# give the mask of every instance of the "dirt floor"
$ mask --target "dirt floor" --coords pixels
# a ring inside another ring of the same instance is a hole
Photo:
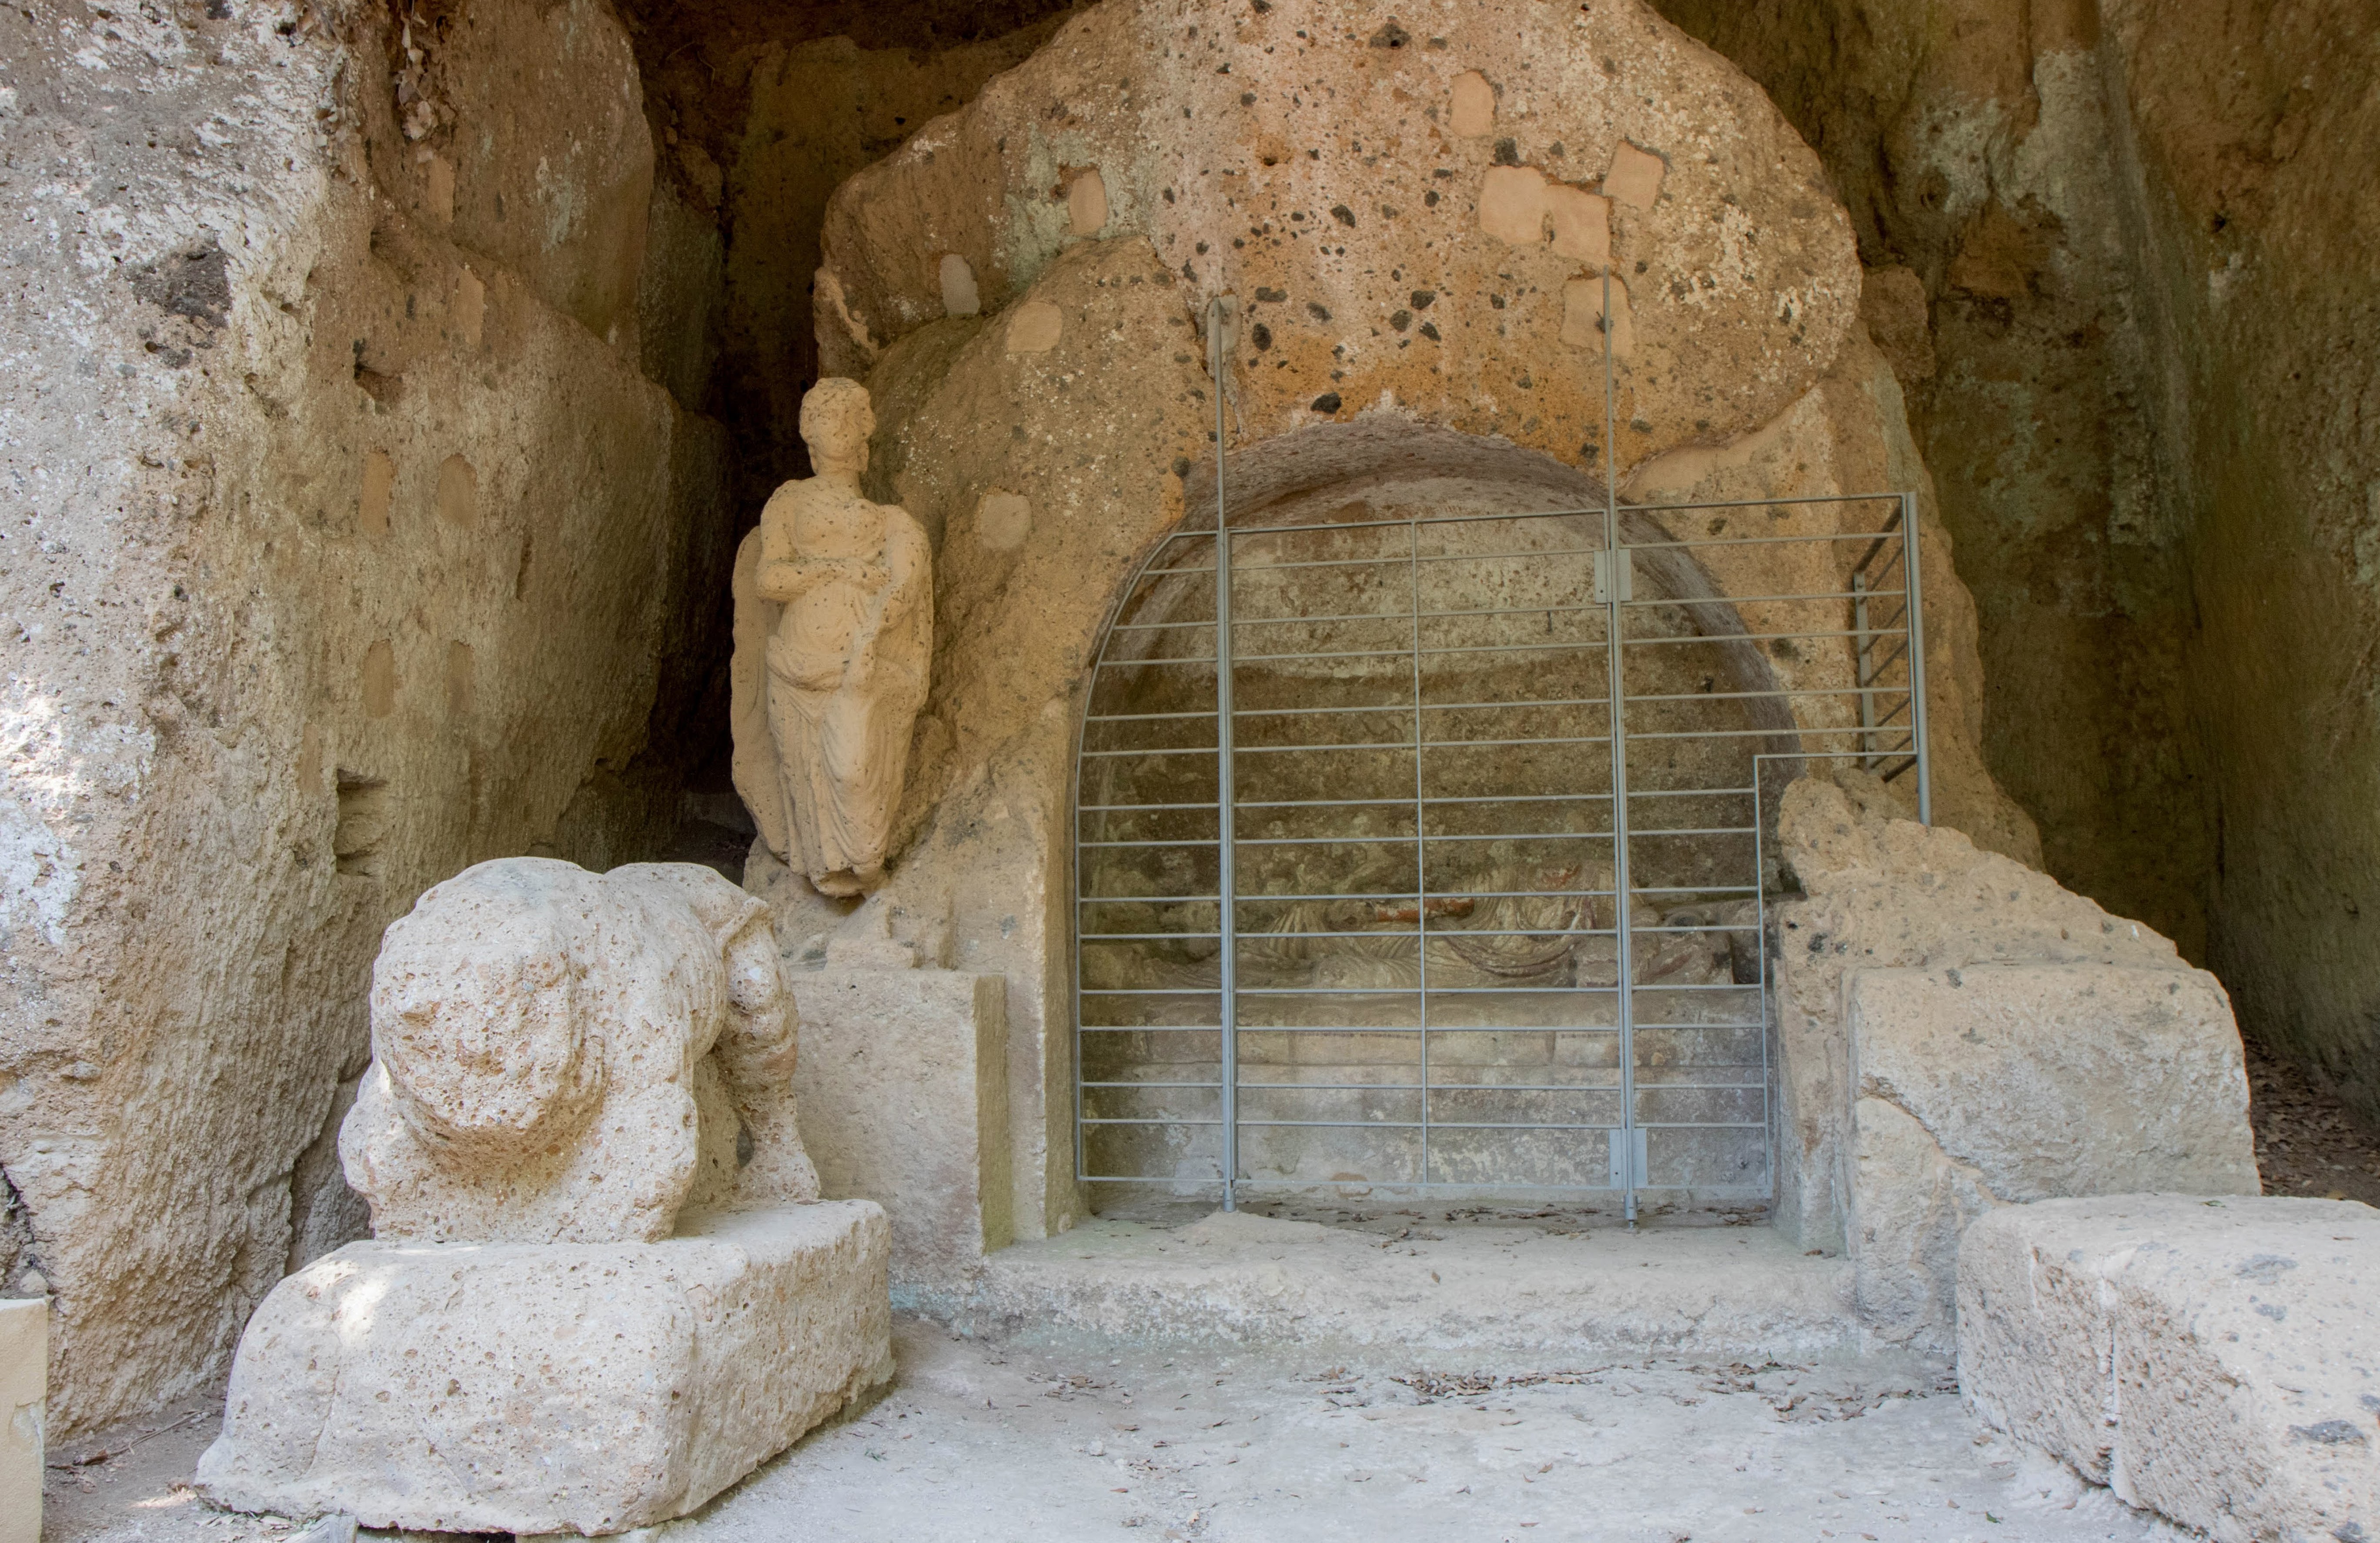
[[[1867,1543],[2180,1538],[2180,1535],[1994,1437],[1961,1406],[1946,1366],[1889,1358],[1778,1363],[1589,1362],[1478,1374],[1456,1354],[1375,1352],[1356,1369],[1293,1349],[1117,1353],[1047,1334],[1030,1345],[956,1339],[937,1326],[905,1318],[896,1327],[900,1379],[874,1407],[817,1433],[694,1517],[650,1534],[675,1543],[930,1543],[1138,1536],[1207,1539],[1814,1539]],[[186,1401],[148,1419],[52,1451],[43,1543],[293,1539],[298,1527],[208,1510],[187,1484],[219,1420],[220,1396]],[[2380,1139],[2296,1071],[2248,1050],[2258,1158],[2268,1192],[2380,1201]],[[1378,1231],[1380,1219],[1338,1217],[1353,1232]]]
[[[1445,1367],[1369,1371],[1311,1364],[1293,1351],[1189,1356],[1087,1356],[953,1339],[941,1328],[906,1318],[897,1326],[900,1378],[892,1392],[851,1420],[822,1429],[694,1517],[643,1536],[674,1543],[1053,1543],[1115,1537],[1258,1540],[1792,1539],[2013,1543],[2178,1539],[2180,1535],[1992,1436],[1961,1407],[1941,1365],[1871,1358],[1840,1365],[1582,1365],[1490,1378]],[[292,1537],[296,1527],[209,1511],[183,1486],[215,1422],[211,1411],[104,1462],[53,1473],[44,1543],[188,1543]]]
[[[2380,1136],[2335,1098],[2315,1087],[2299,1066],[2271,1056],[2253,1041],[2245,1042],[2258,1167],[2266,1194],[2350,1199],[2380,1208]]]

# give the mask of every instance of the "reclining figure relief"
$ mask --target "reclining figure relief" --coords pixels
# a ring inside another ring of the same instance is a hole
[[[780,972],[766,906],[705,867],[638,863],[596,875],[560,860],[511,858],[482,863],[427,892],[412,911],[389,928],[374,969],[371,999],[373,1060],[340,1138],[348,1182],[370,1202],[375,1236],[383,1241],[542,1243],[650,1242],[671,1235],[682,1209],[753,1209],[816,1200],[819,1184],[795,1127],[793,1089],[796,1018]]]

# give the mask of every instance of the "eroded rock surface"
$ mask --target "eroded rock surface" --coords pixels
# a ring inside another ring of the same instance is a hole
[[[1847,771],[1831,783],[1807,778],[1787,790],[1779,823],[1780,857],[1807,896],[1776,911],[1773,975],[1780,1100],[1778,1222],[1807,1245],[1833,1250],[1855,1243],[1844,1231],[1852,1205],[1852,1100],[1880,1091],[1855,1080],[1851,1019],[1856,979],[1876,971],[1926,971],[1947,991],[1949,970],[1977,983],[1998,980],[2077,1005],[2071,992],[2089,987],[2146,1008],[2166,999],[2164,976],[2177,988],[2169,1000],[2192,1005],[2174,1021],[2200,1025],[2170,1046],[2189,1044],[2195,1116],[2224,1135],[2199,1160],[2252,1189],[2253,1172],[2239,1052],[2217,983],[2181,962],[2169,942],[2140,924],[2117,917],[2023,864],[1985,850],[1957,830],[1915,824],[1883,784]],[[2039,1045],[2031,1026],[1999,1053],[2016,1057],[2047,1054],[2071,1076],[2063,1098],[2108,1099],[2147,1145],[2117,1170],[2161,1148],[2149,1095],[2135,1108],[2123,1089],[2132,1074],[2088,1048]],[[1956,1062],[1903,1071],[1915,1108],[1895,1107],[1918,1126],[1936,1110],[1945,1133],[1967,1114]],[[1944,1178],[1943,1206],[1985,1204],[1971,1177]],[[2080,1014],[2104,1033],[2125,1033],[2128,1009]],[[1881,1035],[1869,1055],[1908,1069],[1907,1052]],[[2061,1184],[2054,1160],[2017,1185]],[[1879,1107],[1867,1127],[1883,1142],[1895,1119]],[[2096,966],[2107,974],[2058,976],[2045,966]],[[1987,977],[1987,967],[2034,966],[2023,972]],[[1932,1174],[1929,1158],[1912,1172]]]
[[[1497,432],[1570,460],[1602,440],[1601,271],[1611,264],[1621,366],[1621,465],[1684,443],[1718,443],[1771,419],[1823,370],[1856,322],[1859,277],[1849,228],[1811,153],[1749,80],[1634,0],[1586,9],[1448,9],[1395,19],[1350,3],[1253,11],[1211,5],[1105,4],[1078,16],[1027,62],[841,188],[828,211],[819,296],[822,366],[856,375],[892,343],[946,314],[941,260],[960,256],[988,312],[1022,295],[1069,242],[1085,237],[1144,239],[1198,295],[1235,292],[1249,306],[1235,353],[1237,410],[1257,434],[1390,403],[1467,432]]]
[[[674,676],[689,614],[725,585],[724,436],[644,373],[639,332],[686,315],[705,236],[648,213],[652,150],[624,29],[598,4],[533,7],[486,0],[410,33],[383,7],[22,8],[0,15],[0,176],[11,277],[0,290],[0,612],[8,616],[0,802],[0,1158],[56,1296],[50,1415],[60,1435],[155,1407],[220,1377],[241,1325],[290,1260],[295,1171],[367,1055],[369,967],[381,930],[428,885],[492,853],[545,850],[603,867],[640,853],[664,810],[597,772],[633,760]]]
[[[1888,1339],[1947,1352],[1955,1341],[1954,1283],[1960,1234],[1974,1218],[1999,1205],[2053,1197],[2136,1193],[2155,1186],[2204,1197],[2259,1194],[2240,1040],[2220,986],[2204,971],[2072,963],[1860,970],[1844,980],[1852,1100],[1846,1245],[1855,1266],[1860,1311]]]

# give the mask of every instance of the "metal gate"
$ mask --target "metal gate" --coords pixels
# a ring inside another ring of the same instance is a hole
[[[1161,541],[1121,600],[1095,665],[1077,763],[1075,815],[1077,1172],[1087,1182],[1219,1195],[1334,1190],[1486,1199],[1616,1198],[1633,1219],[1642,1192],[1675,1205],[1757,1205],[1773,1191],[1765,906],[1780,883],[1771,844],[1782,787],[1817,760],[1913,784],[1917,815],[1928,819],[1913,499],[1904,494],[1707,504],[1522,510],[1407,506],[1353,519],[1229,519],[1219,450],[1214,522]]]

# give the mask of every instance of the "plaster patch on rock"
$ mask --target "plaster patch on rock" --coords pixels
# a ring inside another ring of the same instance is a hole
[[[1449,132],[1459,138],[1475,138],[1487,134],[1492,129],[1495,112],[1494,88],[1478,70],[1467,70],[1455,78],[1451,90],[1448,121]]]
[[[1013,551],[1024,543],[1031,529],[1032,512],[1029,501],[1020,494],[995,490],[984,495],[977,510],[977,537],[987,549],[996,552]]]
[[[1623,140],[1616,146],[1609,169],[1603,179],[1603,190],[1615,200],[1638,211],[1650,210],[1656,203],[1667,168],[1665,160]]]
[[[946,253],[941,258],[938,270],[944,312],[951,316],[973,316],[978,314],[981,309],[978,286],[974,272],[965,257],[956,253]]]
[[[1027,300],[1016,308],[1006,332],[1006,351],[1011,355],[1047,352],[1058,346],[1062,329],[1063,316],[1058,307],[1044,301]]]

